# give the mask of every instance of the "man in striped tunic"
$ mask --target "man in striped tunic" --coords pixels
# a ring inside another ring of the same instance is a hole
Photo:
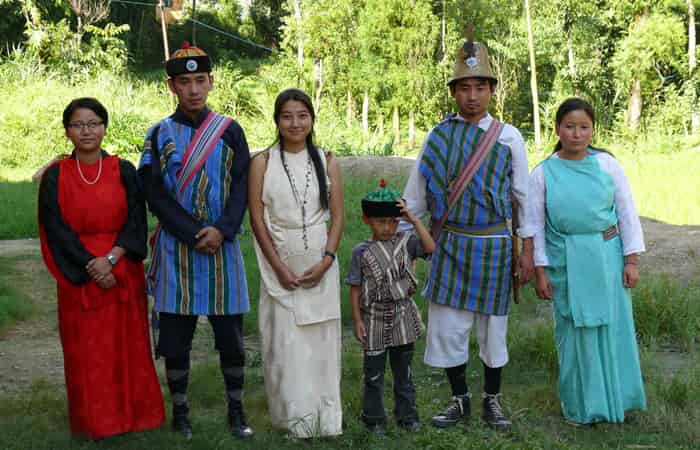
[[[241,401],[243,384],[244,358],[242,315],[250,309],[243,261],[237,238],[247,203],[247,178],[250,156],[244,132],[238,123],[207,108],[206,101],[213,82],[210,57],[200,49],[186,44],[166,62],[169,89],[178,97],[179,104],[175,113],[159,122],[149,130],[145,140],[139,171],[149,208],[160,221],[152,240],[153,254],[148,276],[150,294],[155,298],[155,310],[159,315],[159,336],[156,353],[165,357],[166,375],[173,403],[173,429],[189,439],[192,435],[187,397],[191,344],[199,315],[206,315],[213,329],[228,401],[228,417],[232,434],[242,439],[254,434],[246,424]]]
[[[419,217],[429,212],[434,225],[444,217],[444,224],[438,236],[423,296],[430,302],[425,361],[430,366],[444,368],[452,389],[453,401],[446,409],[433,417],[432,424],[438,427],[449,427],[469,417],[471,408],[465,374],[471,329],[475,327],[485,374],[485,382],[482,406],[482,418],[491,428],[508,431],[511,423],[504,413],[499,401],[502,368],[508,361],[506,339],[511,281],[512,238],[508,226],[512,218],[512,200],[519,205],[521,223],[527,194],[528,170],[524,141],[518,130],[510,125],[505,125],[490,147],[484,147],[485,159],[466,186],[463,194],[447,204],[453,183],[467,163],[494,120],[488,112],[488,106],[497,82],[489,63],[486,47],[469,39],[457,52],[455,68],[449,87],[459,112],[449,116],[430,131],[424,143],[406,187],[404,194],[410,212]],[[524,241],[523,253],[532,252],[531,238]],[[532,277],[532,267],[521,271],[524,280]]]

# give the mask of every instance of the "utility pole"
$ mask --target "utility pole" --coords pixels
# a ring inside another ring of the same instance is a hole
[[[164,0],[159,0],[159,6],[161,22],[162,33],[164,53],[165,61],[167,61],[170,55],[167,34],[167,26],[165,14],[164,10],[165,6],[164,4]],[[169,93],[170,111],[174,110],[174,102],[172,92],[168,91]]]

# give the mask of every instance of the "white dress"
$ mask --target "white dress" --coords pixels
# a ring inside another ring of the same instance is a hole
[[[261,274],[259,317],[265,380],[269,411],[273,425],[288,430],[296,437],[329,436],[342,434],[342,414],[340,394],[341,358],[340,291],[338,263],[334,261],[319,285],[310,289],[300,288],[290,291],[283,288],[256,241],[255,249]],[[263,184],[262,198],[265,224],[280,258],[299,276],[307,269],[321,261],[326,246],[329,211],[321,208],[316,173],[312,165],[308,166],[308,153],[306,149],[296,154],[285,152],[285,158],[291,177],[285,172],[280,155],[279,146],[270,149]],[[303,226],[301,205],[306,198],[306,232]],[[290,177],[296,187],[298,201],[295,197]]]

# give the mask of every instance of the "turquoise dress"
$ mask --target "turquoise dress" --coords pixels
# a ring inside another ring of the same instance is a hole
[[[576,423],[623,422],[625,410],[647,408],[635,334],[630,291],[624,288],[622,281],[624,259],[620,235],[606,240],[602,232],[617,223],[615,208],[615,184],[611,176],[602,170],[596,158],[591,154],[577,161],[549,157],[544,163],[546,226],[545,231],[546,251],[549,262],[546,272],[553,287],[555,333],[559,364],[559,391],[563,413],[566,419]]]

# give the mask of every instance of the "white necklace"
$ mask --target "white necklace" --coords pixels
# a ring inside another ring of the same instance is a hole
[[[93,185],[97,183],[101,175],[102,167],[102,157],[100,154],[99,160],[99,164],[98,171],[97,175],[93,181],[89,181],[87,180],[82,172],[80,165],[80,161],[78,157],[76,156],[77,167],[79,174],[81,178],[85,183],[89,185]]]

